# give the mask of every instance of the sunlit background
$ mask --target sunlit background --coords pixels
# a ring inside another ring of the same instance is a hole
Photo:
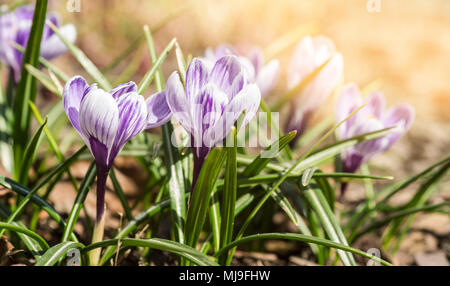
[[[403,164],[396,166],[408,173],[420,170],[423,166],[450,151],[450,0],[399,0],[395,1],[379,0],[379,7],[367,7],[367,0],[325,1],[281,0],[277,1],[261,0],[200,0],[196,1],[176,0],[97,0],[93,1],[81,0],[81,12],[68,12],[66,0],[52,1],[53,8],[59,12],[66,23],[70,22],[76,24],[79,34],[77,44],[100,67],[107,68],[111,62],[141,36],[143,24],[155,29],[163,23],[168,22],[153,35],[160,52],[173,37],[177,38],[185,54],[202,56],[206,47],[214,47],[222,43],[230,43],[244,50],[258,44],[265,50],[286,34],[320,34],[330,37],[344,57],[344,83],[354,81],[361,87],[377,88],[385,93],[388,105],[406,102],[415,107],[417,117],[412,129],[394,148],[391,153],[401,157]],[[118,80],[131,61],[136,63],[137,71],[132,73],[134,80],[139,81],[150,65],[145,44],[140,44],[129,57],[112,71]],[[271,98],[276,98],[286,91],[286,70],[295,44],[273,55],[281,61],[283,73]],[[79,67],[69,54],[57,60],[66,72],[74,74]],[[176,68],[175,56],[170,56],[164,70],[166,77]],[[322,108],[322,114],[334,111],[334,98],[330,98]],[[388,157],[378,156],[381,165],[392,165]]]

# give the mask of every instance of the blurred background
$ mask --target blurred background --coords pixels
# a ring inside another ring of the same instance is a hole
[[[344,57],[344,83],[355,82],[362,88],[368,85],[385,92],[388,107],[403,102],[413,105],[416,111],[417,118],[410,132],[385,156],[381,155],[374,158],[381,166],[389,166],[397,170],[399,174],[417,172],[433,161],[450,152],[450,0],[403,0],[391,1],[349,0],[343,1],[321,0],[312,1],[290,0],[271,1],[267,0],[192,0],[130,0],[126,1],[108,0],[79,0],[81,12],[68,12],[67,7],[68,0],[51,1],[52,9],[59,12],[64,22],[75,24],[79,33],[77,44],[100,68],[108,69],[115,58],[121,54],[141,36],[143,24],[158,30],[154,34],[157,47],[160,52],[173,37],[177,38],[185,55],[202,56],[206,47],[214,47],[223,43],[229,43],[245,49],[258,45],[266,49],[286,34],[320,34],[330,37]],[[145,43],[135,46],[127,59],[110,71],[119,81],[129,63],[134,62],[137,69],[130,74],[138,82],[149,68],[150,64]],[[286,91],[286,71],[295,43],[273,55],[281,61],[282,75],[271,97],[276,98]],[[56,61],[69,74],[75,74],[80,67],[68,53]],[[176,67],[176,60],[172,54],[164,66],[166,78]],[[322,115],[334,110],[334,99],[330,98],[322,109]],[[368,1],[376,4],[368,8]]]

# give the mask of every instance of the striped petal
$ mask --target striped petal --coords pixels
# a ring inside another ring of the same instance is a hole
[[[216,62],[210,74],[211,82],[215,83],[228,97],[230,101],[235,95],[237,90],[236,86],[240,84],[242,88],[243,73],[244,73],[242,64],[236,56],[229,55],[221,58]],[[236,82],[235,80],[239,80]]]
[[[88,90],[88,85],[86,81],[80,76],[75,76],[68,81],[65,86],[63,90],[62,98],[63,102],[63,106],[66,114],[73,126],[78,132],[81,136],[85,136],[84,135],[81,130],[79,122],[79,113],[80,105],[84,95],[86,94],[86,90]]]
[[[137,91],[137,87],[135,83],[132,81],[129,82],[124,84],[117,85],[111,92],[110,92],[114,99],[115,97],[116,101],[119,97],[123,95],[131,92],[135,92]]]
[[[162,125],[170,121],[172,113],[167,103],[166,96],[167,91],[163,91],[153,95],[146,100],[147,109],[148,113],[146,126],[145,129],[154,128]]]
[[[117,131],[109,160],[110,165],[114,159],[128,141],[139,133],[145,128],[147,121],[147,107],[144,98],[136,92],[132,92],[123,95],[117,99],[117,104],[119,115],[118,126]]]
[[[166,92],[166,97],[167,103],[172,113],[174,118],[182,125],[184,129],[190,133],[192,133],[192,115],[190,107],[191,105],[188,101],[187,97],[180,79],[177,72],[173,72],[167,81]]]
[[[205,141],[209,142],[209,144],[214,145],[222,141],[229,133],[230,129],[245,110],[245,113],[241,127],[246,126],[249,122],[256,114],[260,104],[261,94],[256,84],[249,84],[227,104],[220,118],[218,119],[213,128],[210,129],[205,136]]]
[[[209,77],[209,70],[206,63],[202,60],[198,58],[194,58],[190,63],[186,73],[186,94],[191,103],[195,101],[197,96],[204,86],[208,81]]]
[[[79,122],[82,133],[90,140],[86,143],[90,149],[97,163],[103,166],[109,166],[111,150],[113,146],[119,125],[119,110],[116,102],[110,94],[100,89],[93,89],[83,97],[80,105],[79,114]]]
[[[208,83],[203,89],[200,93],[194,105],[193,112],[193,117],[192,119],[194,128],[193,131],[194,141],[195,147],[200,147],[204,145],[208,147],[212,147],[211,142],[204,140],[204,134],[208,131],[210,127],[213,127],[222,115],[225,106],[228,102],[228,98],[216,85],[212,83]]]
[[[414,109],[410,105],[406,104],[401,104],[386,111],[382,118],[382,121],[386,128],[396,126],[396,132],[388,136],[389,144],[384,148],[387,149],[399,139],[402,135],[408,131],[412,124],[415,116]]]

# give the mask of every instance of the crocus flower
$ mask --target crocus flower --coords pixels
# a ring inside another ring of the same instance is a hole
[[[333,42],[328,38],[321,36],[314,37],[306,36],[296,47],[288,68],[288,88],[292,89],[299,85],[305,78],[326,63],[326,64],[320,71],[301,91],[293,100],[290,106],[289,119],[286,123],[285,128],[286,132],[296,130],[297,134],[295,139],[291,141],[291,146],[295,145],[296,140],[302,135],[314,111],[323,103],[336,87],[343,73],[343,59],[341,54],[336,52]]]
[[[401,137],[410,127],[414,118],[414,110],[410,105],[404,104],[400,104],[385,111],[385,100],[383,94],[379,92],[372,93],[364,100],[362,99],[359,88],[354,84],[347,84],[343,89],[337,103],[336,118],[338,122],[342,121],[358,108],[363,105],[363,101],[368,103],[365,106],[346,121],[338,128],[338,134],[341,139],[347,139],[362,134],[396,126],[392,133],[382,137],[368,141],[360,143],[348,149],[342,153],[343,171],[353,173],[364,163],[377,154],[385,151]],[[344,185],[342,189],[344,191],[346,186]]]
[[[226,55],[236,55],[239,59],[246,70],[249,81],[257,84],[263,97],[269,94],[273,89],[278,80],[280,70],[279,69],[279,61],[275,59],[270,61],[266,65],[262,50],[258,47],[253,48],[251,52],[245,56],[237,52],[235,48],[230,45],[225,44],[218,46],[214,51],[212,48],[208,48],[205,52],[204,60],[211,69],[217,60]]]
[[[23,58],[23,53],[17,50],[11,43],[16,43],[23,47],[26,47],[30,33],[33,17],[34,9],[33,5],[22,6],[11,12],[6,13],[0,16],[0,60],[11,68],[15,81],[19,82]],[[67,50],[66,46],[50,28],[48,25],[45,24],[42,38],[40,55],[48,60],[55,58]],[[74,25],[66,25],[59,28],[60,32],[71,42],[75,42],[76,32]],[[49,13],[45,19],[58,27],[60,26],[60,22],[58,16],[53,13]]]
[[[172,73],[167,82],[166,94],[167,102],[174,117],[191,136],[191,145],[194,157],[193,188],[204,161],[212,147],[223,141],[238,118],[245,111],[241,126],[245,126],[255,115],[259,107],[261,96],[258,86],[253,83],[249,83],[245,70],[236,56],[226,55],[215,62],[211,70],[205,61],[195,57],[187,68],[185,89],[177,72]]]
[[[104,210],[104,199],[106,178],[114,160],[126,143],[144,129],[156,127],[170,121],[171,114],[166,102],[164,93],[157,93],[145,101],[143,97],[137,93],[137,87],[134,82],[118,85],[110,93],[98,88],[96,84],[90,85],[80,76],[75,76],[66,83],[63,92],[63,103],[66,115],[85,143],[89,148],[95,160],[97,168],[97,222],[102,218]]]

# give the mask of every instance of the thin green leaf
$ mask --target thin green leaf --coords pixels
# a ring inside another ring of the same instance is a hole
[[[20,173],[19,174],[19,182],[27,183],[28,179],[28,173],[31,166],[34,160],[39,146],[39,142],[41,141],[41,136],[44,128],[47,123],[48,118],[45,118],[44,122],[42,124],[37,131],[36,131],[31,140],[26,147],[22,163],[21,162],[22,169]]]
[[[160,250],[165,251],[171,252],[183,257],[201,266],[217,266],[218,264],[213,261],[213,259],[196,250],[195,249],[180,243],[168,240],[156,238],[148,239],[135,239],[125,238],[120,240],[120,245],[127,247],[131,246],[138,247],[147,247]],[[96,248],[114,245],[118,245],[120,239],[113,239],[109,240],[106,240],[86,246],[81,252],[86,253]],[[194,260],[191,258],[195,258]]]
[[[21,233],[33,239],[40,244],[41,247],[45,250],[49,248],[48,244],[47,243],[42,237],[35,233],[23,227],[18,226],[17,224],[0,222],[0,229],[4,230],[5,229],[19,233]]]
[[[237,149],[237,132],[235,127],[232,127],[228,136],[229,140],[227,142],[232,142],[232,146],[226,146],[226,157],[225,182],[222,199],[220,238],[220,246],[226,245],[231,242],[234,228],[234,216],[237,193],[237,163],[236,159]],[[219,263],[224,264],[227,259],[227,255],[219,256]]]
[[[76,197],[70,213],[62,236],[61,242],[67,242],[70,238],[70,234],[73,233],[73,229],[77,221],[85,200],[96,175],[95,163],[93,162],[90,166],[81,184]]]
[[[186,244],[192,247],[196,246],[199,236],[204,224],[207,212],[209,207],[209,203],[213,189],[226,157],[226,151],[219,148],[214,148],[207,157],[201,170],[195,186],[193,190],[191,199],[187,214],[185,228]]]
[[[397,219],[401,219],[412,214],[420,212],[430,212],[434,211],[439,212],[440,209],[446,206],[450,206],[450,202],[449,201],[437,204],[416,207],[402,210],[380,220],[374,222],[369,225],[354,235],[350,238],[353,243],[355,241],[364,235],[372,231],[379,229]]]
[[[129,206],[128,202],[124,194],[122,187],[121,187],[115,174],[114,168],[111,168],[110,173],[109,171],[109,176],[113,184],[114,189],[120,201],[125,212],[126,218],[131,221],[132,217],[131,210]]]
[[[141,81],[138,86],[138,92],[139,94],[143,94],[151,83],[157,72],[161,67],[161,66],[167,57],[169,53],[174,46],[176,42],[176,38],[173,38],[166,47],[160,55],[154,62],[152,58],[152,68],[146,73],[144,77]],[[148,42],[152,41],[151,35],[148,34],[149,32],[148,26],[145,26],[144,29],[146,36]],[[154,45],[149,43],[150,49],[154,49]],[[153,53],[153,51],[150,52]],[[155,56],[156,58],[156,53]]]
[[[348,246],[348,243],[330,207],[321,190],[315,186],[309,186],[304,188],[301,186],[299,187],[302,188],[302,192],[309,203],[311,207],[315,212],[319,219],[329,238],[333,241]],[[342,263],[347,266],[351,266],[355,265],[354,257],[345,252],[338,250],[338,254],[341,259]]]
[[[258,234],[246,236],[236,240],[226,246],[222,247],[220,251],[215,254],[216,257],[221,255],[229,249],[248,242],[255,240],[268,239],[279,239],[292,240],[299,241],[307,243],[312,243],[338,249],[355,254],[360,255],[364,257],[381,263],[386,266],[392,266],[392,264],[378,257],[369,254],[363,251],[338,243],[328,240],[305,235],[300,234],[284,233],[265,233],[263,234]]]
[[[47,250],[41,258],[37,260],[35,266],[52,266],[65,256],[69,250],[74,249],[83,248],[84,246],[83,244],[76,242],[63,242],[54,246]]]
[[[43,72],[30,65],[26,65],[25,67],[28,71],[31,74],[40,82],[51,92],[61,98],[62,96],[62,90],[59,90],[57,86],[55,84],[52,79]]]
[[[36,79],[29,73],[27,69],[23,68],[22,69],[20,81],[17,88],[13,106],[14,114],[14,122],[13,135],[14,143],[13,147],[14,153],[14,178],[18,179],[23,167],[21,164],[24,158],[24,154],[29,138],[28,134],[31,121],[31,116],[28,103],[30,101],[34,102],[36,95]],[[41,1],[37,1],[34,11],[33,22],[27,44],[23,60],[22,68],[28,64],[37,68],[39,63],[40,48],[41,40],[43,33],[46,16],[47,4],[48,0],[43,0]]]
[[[162,133],[166,164],[168,171],[169,185],[169,190],[171,201],[171,215],[173,223],[173,230],[177,240],[181,243],[183,243],[185,239],[184,230],[184,222],[186,215],[186,207],[184,198],[184,194],[186,190],[181,157],[177,149],[171,142],[171,136],[173,133],[173,128],[170,122],[162,126]],[[156,86],[158,93],[164,89],[164,81],[160,65],[164,60],[168,53],[172,48],[176,41],[175,39],[170,42],[158,59],[152,36],[148,27],[149,26],[144,26],[144,32],[153,66],[151,70],[146,74],[153,74],[155,77]],[[150,75],[148,80],[144,78],[139,85],[138,92],[141,93],[145,90],[150,82],[149,83]]]
[[[247,177],[258,175],[267,165],[282,149],[286,147],[289,143],[296,135],[296,131],[292,131],[282,137],[270,146],[253,160],[244,170],[242,173],[242,176]]]

